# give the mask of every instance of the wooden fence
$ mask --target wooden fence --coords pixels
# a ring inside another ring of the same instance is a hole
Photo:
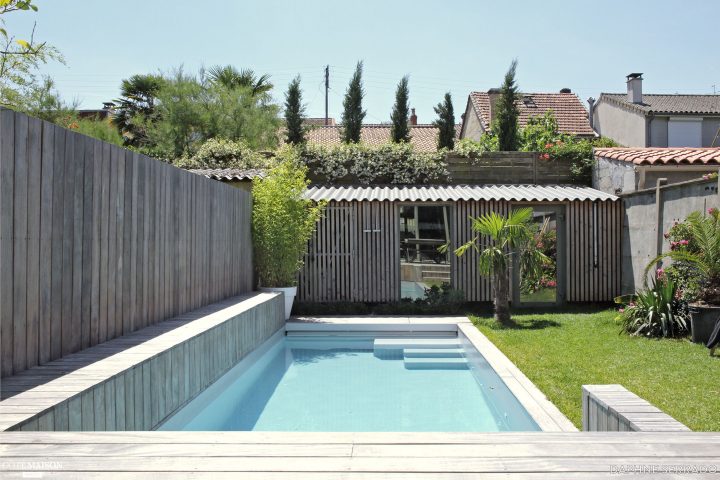
[[[349,202],[330,202],[309,247],[299,279],[298,300],[302,302],[388,302],[400,300],[399,217],[399,202],[381,201],[353,201]],[[542,202],[535,205],[559,205],[564,207],[566,239],[564,251],[558,252],[565,259],[565,300],[572,302],[608,302],[619,294],[621,277],[620,256],[623,211],[621,201],[591,201]],[[506,215],[513,206],[513,202],[501,201],[462,201],[442,204],[450,206],[450,231],[453,245],[460,245],[473,238],[468,217],[477,217],[492,211]],[[470,250],[461,258],[450,255],[452,286],[463,291],[468,301],[483,302],[492,300],[490,281],[478,273],[476,252]]]
[[[489,152],[477,159],[473,159],[456,155],[448,155],[446,159],[450,176],[449,183],[456,184],[534,184],[538,185],[551,184],[569,184],[576,183],[571,174],[571,162],[564,160],[541,160],[536,152]]]
[[[0,110],[0,298],[1,374],[7,376],[235,294],[252,290],[252,254],[250,232],[251,199],[249,193],[205,178],[135,153],[6,109]]]

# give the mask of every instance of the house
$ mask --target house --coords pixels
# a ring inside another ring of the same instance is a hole
[[[520,95],[516,102],[519,112],[519,127],[525,126],[531,117],[544,115],[547,111],[552,110],[557,121],[559,132],[585,138],[595,138],[596,134],[591,127],[587,112],[579,98],[568,89],[564,88],[558,93],[524,93]],[[485,92],[471,92],[469,96],[460,133],[460,139],[479,140],[481,135],[489,130],[497,112],[495,105],[501,94],[501,90],[496,87]]]
[[[410,143],[413,147],[415,152],[426,153],[437,151],[437,143],[439,130],[434,124],[418,124],[415,109],[412,109],[409,125],[411,138]],[[306,135],[307,144],[312,145],[330,147],[342,145],[342,125],[333,124],[327,126],[321,125],[310,128]],[[392,123],[384,124],[366,124],[362,125],[360,143],[369,146],[381,146],[391,142]],[[456,126],[456,137],[460,127]]]
[[[593,187],[604,192],[615,194],[624,193],[655,187],[659,179],[666,179],[668,183],[677,183],[701,178],[704,174],[716,172],[720,169],[720,148],[595,148],[594,153],[595,164],[593,168]]]
[[[622,205],[616,196],[587,187],[550,185],[375,185],[371,186],[329,185],[310,187],[305,196],[311,200],[328,202],[325,211],[310,242],[298,283],[298,300],[302,302],[390,302],[423,296],[426,288],[448,282],[471,302],[484,302],[492,300],[490,280],[478,274],[478,253],[471,249],[460,258],[452,254],[453,250],[474,237],[469,219],[494,211],[503,215],[520,206],[532,206],[534,221],[548,231],[553,230],[556,253],[555,276],[542,290],[527,291],[521,287],[525,276],[516,268],[512,283],[513,305],[611,301],[620,291],[620,240],[622,221]],[[447,252],[437,248],[444,245],[448,246]]]
[[[592,114],[592,124],[597,133],[627,147],[703,147],[720,146],[720,138],[718,134],[720,127],[720,95],[650,94],[644,94],[642,85],[643,81],[642,73],[632,73],[627,76],[627,93],[602,93],[596,103],[592,97],[589,101]]]

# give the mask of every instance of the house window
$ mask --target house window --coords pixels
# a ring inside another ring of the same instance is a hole
[[[668,147],[702,147],[702,118],[691,117],[687,118],[683,117],[670,117],[668,124]]]

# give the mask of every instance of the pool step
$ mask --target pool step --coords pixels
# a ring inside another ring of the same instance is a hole
[[[388,349],[392,350],[413,349],[449,349],[460,348],[460,343],[456,338],[442,339],[410,338],[383,338],[374,340],[374,350]]]
[[[437,348],[433,349],[419,348],[406,348],[404,351],[404,358],[463,358],[463,350],[459,348],[443,348],[441,349]]]
[[[440,370],[465,370],[470,369],[465,358],[405,358],[404,360],[404,365],[406,369]]]

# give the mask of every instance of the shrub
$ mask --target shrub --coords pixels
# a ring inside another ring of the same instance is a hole
[[[639,291],[634,295],[624,296],[616,298],[616,303],[624,305],[619,311],[617,319],[622,326],[622,330],[632,335],[651,337],[673,337],[687,333],[687,304],[678,298],[677,282],[660,274],[653,282],[652,287]]]
[[[253,204],[252,227],[254,255],[259,284],[264,287],[288,287],[296,284],[296,275],[303,263],[303,256],[306,251],[307,243],[311,237],[322,214],[324,203],[316,204],[303,196],[308,184],[306,177],[306,168],[300,163],[294,150],[288,148],[281,151],[279,163],[270,169],[266,178],[256,178],[253,182]]]
[[[360,144],[345,144],[333,147],[326,147],[310,145],[305,146],[300,154],[303,161],[309,169],[311,178],[331,183],[349,179],[363,184],[378,183],[404,184],[442,182],[447,178],[448,174],[443,152],[423,153],[415,153],[411,144],[388,144],[377,147],[370,147]]]
[[[222,168],[235,168],[246,169],[267,168],[271,166],[272,160],[260,153],[253,151],[247,144],[242,141],[236,141],[219,138],[214,138],[208,140],[201,145],[195,154],[189,157],[183,157],[174,162],[175,165],[182,168],[203,168],[207,169]]]

